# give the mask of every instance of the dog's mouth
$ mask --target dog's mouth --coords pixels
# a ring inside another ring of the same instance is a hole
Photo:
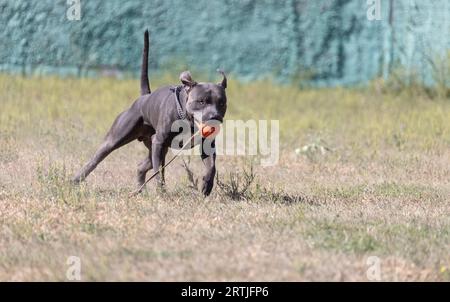
[[[213,138],[219,133],[220,129],[221,122],[217,120],[210,120],[203,122],[204,121],[200,122],[194,118],[194,122],[198,129],[200,134],[203,138]]]

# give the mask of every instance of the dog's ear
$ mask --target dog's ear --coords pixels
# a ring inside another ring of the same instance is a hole
[[[185,71],[180,74],[180,80],[186,87],[190,89],[191,88],[197,85],[197,81],[196,83],[192,78],[191,74],[189,71]]]
[[[224,88],[225,90],[227,87],[227,79],[226,75],[223,70],[218,69],[217,72],[219,72],[223,77],[222,81],[219,83],[217,84],[220,86]]]

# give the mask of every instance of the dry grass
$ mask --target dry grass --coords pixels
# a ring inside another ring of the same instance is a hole
[[[229,181],[235,168],[249,169],[248,158],[218,157],[219,172],[225,189],[215,188],[211,197],[204,199],[192,187],[180,160],[167,169],[168,192],[157,194],[153,187],[137,198],[128,198],[128,193],[133,189],[137,164],[146,154],[145,148],[137,143],[124,147],[107,158],[81,187],[72,187],[67,180],[92,154],[115,116],[131,102],[139,90],[135,80],[31,78],[0,76],[0,280],[66,280],[67,258],[73,255],[81,258],[83,280],[367,280],[367,257],[378,256],[381,260],[382,280],[429,280],[450,281],[450,101],[443,99],[428,99],[424,96],[392,95],[375,90],[361,91],[337,89],[299,91],[295,88],[277,86],[269,82],[246,84],[230,81],[228,118],[257,119],[280,119],[282,150],[279,165],[267,168],[254,165],[255,178],[242,198],[229,199],[225,188],[237,186]],[[191,167],[197,178],[201,174],[202,164],[198,158],[192,158]],[[166,77],[153,84],[173,83],[173,79]]]

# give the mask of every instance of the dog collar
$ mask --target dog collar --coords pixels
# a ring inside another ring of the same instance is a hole
[[[187,119],[186,118],[186,113],[185,113],[181,104],[180,97],[180,93],[183,88],[183,86],[178,86],[176,87],[172,87],[171,89],[175,94],[177,110],[177,113],[178,119],[183,120]]]

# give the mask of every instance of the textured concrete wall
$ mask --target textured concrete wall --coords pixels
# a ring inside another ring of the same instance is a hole
[[[181,64],[210,72],[220,67],[242,78],[251,79],[271,74],[282,80],[307,78],[320,85],[354,84],[366,81],[377,76],[389,74],[392,68],[399,66],[429,74],[428,59],[448,52],[450,48],[450,0],[381,0],[381,21],[369,21],[366,14],[368,6],[366,0],[170,0],[81,0],[81,21],[68,21],[66,13],[69,6],[66,0],[0,0],[0,70],[33,73],[85,74],[88,70],[115,69],[132,72],[139,71],[143,28],[149,28],[151,35],[151,70],[169,69]]]

